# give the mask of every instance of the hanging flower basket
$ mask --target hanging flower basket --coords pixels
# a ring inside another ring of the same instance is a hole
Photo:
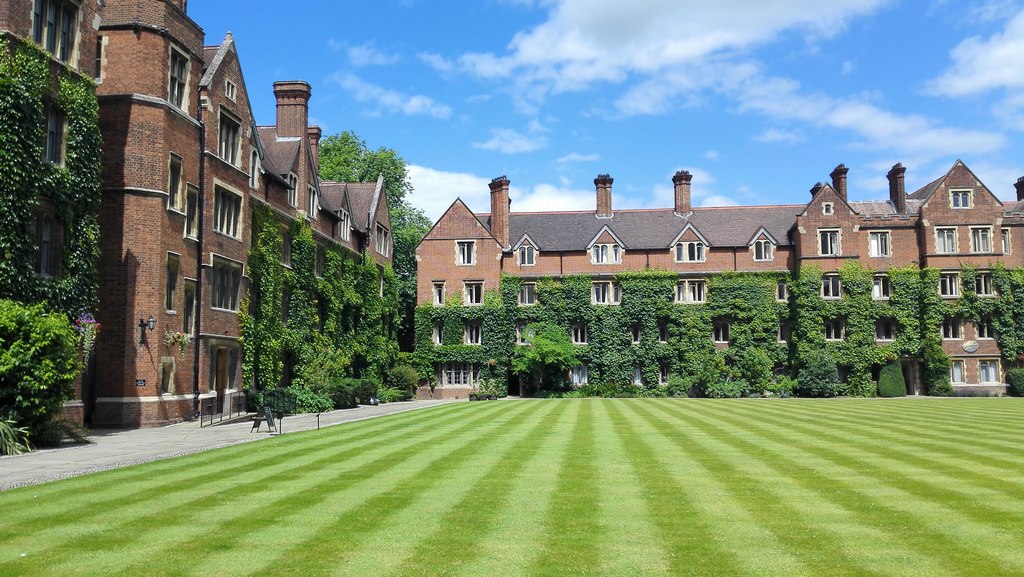
[[[83,351],[83,357],[88,358],[92,353],[94,349],[97,335],[101,327],[100,323],[95,320],[91,313],[82,313],[75,321],[75,328],[79,335]]]
[[[168,346],[177,346],[179,356],[184,357],[193,339],[192,335],[190,334],[177,331],[166,331],[164,341]]]

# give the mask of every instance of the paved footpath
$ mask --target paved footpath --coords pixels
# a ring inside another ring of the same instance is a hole
[[[22,455],[0,457],[0,490],[35,484],[233,445],[265,439],[269,437],[265,423],[259,432],[251,432],[251,420],[201,427],[197,422],[188,422],[158,428],[123,430],[94,430],[88,435],[89,444],[37,451]],[[434,400],[415,400],[320,413],[319,428],[396,413],[442,405],[454,401]],[[283,434],[317,428],[318,422],[315,414],[285,416],[282,425]]]

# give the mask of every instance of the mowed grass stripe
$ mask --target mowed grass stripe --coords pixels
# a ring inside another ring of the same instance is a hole
[[[927,555],[908,551],[902,547],[898,536],[873,523],[864,523],[857,513],[834,498],[832,480],[802,465],[798,461],[766,444],[763,435],[739,426],[722,427],[720,422],[702,417],[701,411],[690,411],[664,403],[643,405],[651,411],[649,418],[662,424],[668,431],[698,429],[712,442],[711,454],[731,456],[731,471],[727,474],[742,490],[742,498],[759,521],[771,527],[783,545],[795,554],[802,555],[815,575],[927,575],[931,577],[950,575],[943,564]]]
[[[460,577],[523,577],[530,575],[537,556],[543,550],[545,521],[553,504],[556,488],[563,474],[565,455],[572,450],[571,434],[577,418],[568,411],[575,411],[572,403],[553,400],[524,401],[532,404],[535,411],[542,405],[556,404],[565,407],[567,411],[545,421],[543,425],[550,433],[532,458],[527,461],[518,476],[513,480],[504,508],[498,511],[490,527],[482,531],[474,549],[464,551],[461,563],[447,574]],[[428,565],[427,569],[443,574],[445,568],[433,568]]]
[[[104,523],[102,518],[76,521],[54,526],[48,531],[21,536],[38,544],[27,558],[15,561],[19,566],[29,559],[41,567],[68,560],[67,566],[60,566],[54,575],[62,575],[89,570],[88,558],[109,572],[124,567],[123,559],[117,563],[124,548],[131,547],[139,552],[156,551],[162,559],[169,546],[179,542],[189,545],[189,550],[196,554],[212,543],[209,538],[195,542],[194,533],[198,528],[211,535],[230,535],[264,525],[253,522],[252,517],[258,514],[266,517],[297,508],[304,498],[315,500],[323,494],[322,487],[331,484],[336,476],[347,474],[361,476],[369,471],[400,463],[408,454],[427,447],[432,440],[445,434],[446,427],[439,426],[436,433],[418,437],[415,445],[382,445],[359,452],[333,450],[329,442],[307,454],[295,454],[289,450],[290,459],[279,463],[274,474],[265,475],[257,472],[206,486],[184,486],[183,490],[173,494],[155,494],[146,499],[120,498],[129,505],[110,515],[109,519],[121,519],[120,523]],[[459,429],[470,432],[476,424],[488,422],[493,411],[480,411],[474,417],[439,414],[438,424],[459,423]],[[339,439],[344,430],[332,428],[310,436],[315,438],[324,435]],[[17,544],[0,543],[0,559],[10,558],[5,554]],[[248,445],[251,455],[259,455],[263,447]],[[152,560],[143,556],[138,559],[150,571]],[[109,492],[120,493],[116,485],[108,488]],[[401,414],[389,417],[400,420]],[[6,567],[0,562],[0,572]]]
[[[717,574],[719,556],[725,556],[738,566],[737,575],[792,577],[817,575],[804,563],[805,551],[794,554],[784,549],[778,535],[757,520],[742,496],[748,487],[737,486],[729,476],[729,468],[718,458],[710,454],[712,440],[703,433],[692,429],[678,431],[671,429],[657,419],[652,419],[649,411],[643,408],[652,401],[621,401],[621,406],[639,436],[649,444],[653,458],[675,478],[682,481],[683,498],[695,504],[696,522],[707,527],[702,536],[713,542],[718,551],[707,556],[699,568],[709,574]]]
[[[877,526],[884,526],[894,521],[902,543],[924,554],[941,559],[945,565],[960,574],[979,575],[1020,575],[1021,552],[1010,544],[1020,540],[1019,514],[990,515],[987,522],[968,519],[961,514],[966,509],[959,495],[936,497],[937,489],[922,490],[918,486],[928,482],[925,477],[908,478],[894,469],[888,469],[849,455],[859,451],[841,439],[821,440],[826,433],[798,435],[785,426],[764,427],[747,416],[733,417],[728,413],[730,403],[703,403],[675,409],[675,414],[685,421],[703,413],[716,411],[725,426],[716,427],[718,431],[746,428],[761,429],[760,438],[777,442],[792,453],[796,462],[812,468],[821,476],[822,490],[831,493],[836,502],[865,514],[865,522]]]
[[[321,499],[314,515],[297,511],[282,518],[268,530],[246,532],[244,540],[237,544],[236,550],[256,550],[264,554],[246,559],[242,567],[230,564],[233,557],[226,555],[217,560],[216,568],[236,574],[259,576],[267,575],[312,577],[329,574],[336,569],[343,568],[372,541],[381,535],[404,510],[421,506],[429,501],[425,498],[434,490],[456,490],[445,483],[463,474],[471,475],[475,465],[494,457],[485,451],[494,446],[500,430],[524,426],[528,417],[528,407],[515,403],[494,403],[485,408],[472,407],[468,412],[484,413],[488,419],[467,430],[460,430],[416,451],[382,474],[372,474],[356,485],[336,487]],[[413,523],[400,538],[416,539]],[[400,547],[397,542],[387,546]]]
[[[602,530],[598,547],[602,575],[665,575],[669,568],[668,556],[672,553],[660,544],[661,533],[646,509],[642,479],[647,471],[629,458],[630,448],[623,442],[621,430],[629,426],[620,413],[611,411],[614,401],[595,399],[590,401],[595,407],[594,441],[596,446],[595,465],[600,475],[592,487],[599,493],[599,524]]]
[[[622,410],[623,401],[609,401],[609,412],[616,424],[613,430],[620,445],[628,448],[624,454],[634,472],[644,505],[631,514],[642,516],[655,526],[658,533],[655,541],[664,555],[667,566],[665,574],[716,577],[720,575],[742,575],[739,557],[743,554],[740,550],[723,549],[715,532],[715,528],[701,512],[701,504],[696,501],[695,494],[687,489],[693,482],[694,476],[683,476],[663,466],[649,432],[637,422],[638,414],[625,415]],[[677,469],[690,465],[681,458],[676,464]]]
[[[557,420],[569,407],[565,404],[548,403],[529,407],[529,419],[518,428],[506,428],[494,434],[494,448],[483,447],[461,467],[463,475],[446,475],[444,486],[457,488],[449,491],[436,491],[425,495],[423,501],[394,517],[385,529],[373,534],[364,547],[356,548],[361,553],[331,575],[416,575],[422,577],[434,575],[450,575],[480,550],[478,544],[483,534],[492,527],[496,518],[508,504],[508,495],[526,466],[547,442],[552,441],[550,428],[545,425],[548,420]],[[413,526],[418,539],[397,539],[400,547],[379,547],[380,542],[390,541],[389,536],[408,532]]]
[[[946,458],[929,457],[927,452],[909,450],[901,447],[901,440],[895,442],[889,437],[881,421],[853,426],[841,425],[826,419],[812,424],[807,419],[801,418],[783,424],[788,428],[801,430],[825,440],[831,440],[849,447],[848,455],[853,452],[861,453],[860,459],[883,469],[899,469],[901,477],[911,483],[910,491],[923,486],[931,487],[940,494],[959,494],[959,498],[949,499],[954,504],[962,502],[977,505],[965,510],[966,514],[984,519],[991,513],[998,515],[1002,513],[1019,511],[1018,502],[1020,491],[1006,486],[1006,479],[1013,476],[1013,470],[996,468],[1000,475],[996,477],[979,472],[978,468],[955,464],[956,455],[963,461],[970,448],[949,449]],[[745,410],[741,403],[736,403],[739,412]],[[1014,480],[1010,485],[1017,485],[1020,481]],[[713,406],[705,402],[704,407]],[[744,414],[753,416],[752,411]]]
[[[90,506],[99,514],[109,514],[112,508],[124,503],[123,495],[138,492],[173,492],[189,485],[215,481],[214,476],[230,476],[260,470],[291,457],[326,447],[365,446],[384,436],[400,432],[427,417],[422,409],[408,413],[409,420],[373,419],[359,434],[340,442],[336,437],[324,436],[315,442],[305,436],[308,432],[298,432],[257,441],[268,457],[254,460],[251,450],[242,445],[238,445],[154,462],[137,467],[129,467],[76,477],[67,481],[26,487],[0,493],[0,502],[6,507],[17,507],[23,504],[31,506],[31,512],[20,517],[25,521],[35,518],[53,519],[71,510],[76,518],[88,514],[86,507]],[[213,463],[208,479],[197,478],[195,471],[206,469]],[[431,408],[427,411],[450,411],[456,408],[453,404]],[[121,489],[121,494],[112,494],[103,490],[114,484]],[[0,542],[8,525],[0,520]]]
[[[597,521],[597,509],[599,505],[595,483],[599,482],[599,474],[595,465],[593,400],[571,400],[570,405],[574,413],[575,422],[572,430],[568,450],[562,454],[562,469],[544,521],[543,539],[538,544],[539,552],[531,567],[530,575],[543,576],[593,575],[598,573],[598,544],[602,530]]]

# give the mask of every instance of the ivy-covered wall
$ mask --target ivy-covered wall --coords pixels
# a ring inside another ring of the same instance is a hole
[[[662,365],[670,366],[670,381],[676,379],[689,391],[707,395],[758,394],[791,390],[800,370],[814,354],[825,351],[840,365],[845,377],[837,392],[842,395],[875,396],[874,370],[905,357],[921,359],[924,383],[930,395],[952,394],[949,378],[950,359],[942,349],[941,329],[944,319],[957,315],[969,321],[987,317],[992,321],[1006,366],[1014,366],[1024,355],[1024,332],[1014,320],[1024,318],[1024,270],[997,267],[991,272],[998,297],[978,297],[974,291],[976,270],[965,268],[961,271],[962,295],[959,300],[942,299],[938,294],[939,270],[910,267],[888,269],[890,298],[873,299],[874,272],[852,260],[838,272],[842,288],[841,299],[822,299],[823,270],[805,265],[794,278],[785,273],[721,273],[707,276],[707,297],[704,303],[676,304],[673,296],[679,277],[675,272],[653,271],[622,273],[615,278],[623,290],[620,305],[591,305],[592,277],[584,275],[537,279],[535,306],[518,306],[521,278],[504,275],[499,289],[485,294],[483,306],[464,307],[456,296],[440,307],[424,305],[417,308],[417,365],[422,377],[434,382],[437,363],[470,361],[480,367],[480,376],[506,380],[516,348],[516,325],[521,322],[551,321],[569,331],[574,323],[587,323],[589,344],[576,347],[578,360],[587,364],[590,383],[631,384],[635,366],[642,368],[644,388],[656,389]],[[896,327],[893,341],[875,341],[877,320],[890,318]],[[839,318],[845,323],[842,340],[825,340],[824,321]],[[481,322],[481,345],[464,345],[464,326],[470,322]],[[729,323],[729,346],[716,346],[712,337],[715,320]],[[433,343],[434,326],[442,326],[442,345]],[[785,284],[788,300],[778,300],[779,283]],[[632,327],[639,326],[640,341],[633,344]],[[789,333],[789,340],[780,340],[780,331]]]
[[[333,244],[323,243],[320,254],[310,226],[303,219],[286,223],[268,206],[255,205],[252,212],[252,242],[248,262],[249,288],[241,313],[244,383],[262,390],[278,387],[287,379],[292,386],[303,386],[305,376],[316,370],[328,357],[344,364],[348,376],[381,381],[398,356],[397,333],[398,292],[396,279],[389,265],[381,269],[369,255],[354,255]],[[290,265],[281,264],[286,230],[291,241]],[[286,375],[285,358],[291,359],[291,375]],[[322,261],[322,274],[318,276],[318,261]]]
[[[94,310],[97,304],[98,210],[100,195],[101,136],[98,126],[98,108],[93,81],[73,71],[51,65],[51,56],[33,44],[3,33],[0,37],[0,175],[0,278],[0,296],[30,303],[42,302],[48,309],[61,311],[72,317]],[[50,206],[62,227],[61,274],[54,279],[35,273],[37,243],[34,224],[41,202]],[[63,166],[44,160],[47,104],[58,107],[66,119]]]

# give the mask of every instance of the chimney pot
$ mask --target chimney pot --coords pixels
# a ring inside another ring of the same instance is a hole
[[[322,130],[317,126],[309,126],[307,129],[307,137],[311,148],[312,160],[314,166],[318,173],[319,167],[319,160],[318,156],[319,142],[322,136]]]
[[[610,217],[613,215],[612,208],[612,190],[613,178],[608,174],[599,174],[594,181],[596,189],[597,202],[596,213],[597,217]]]
[[[813,185],[810,191],[812,198],[817,195],[818,192],[823,188],[823,184],[819,181],[820,182],[816,182],[814,186]]]
[[[1015,186],[1018,201],[1024,201],[1024,176],[1018,178],[1014,186]]]
[[[841,163],[834,169],[830,175],[833,187],[844,201],[848,201],[847,190],[847,175],[850,170]]]

